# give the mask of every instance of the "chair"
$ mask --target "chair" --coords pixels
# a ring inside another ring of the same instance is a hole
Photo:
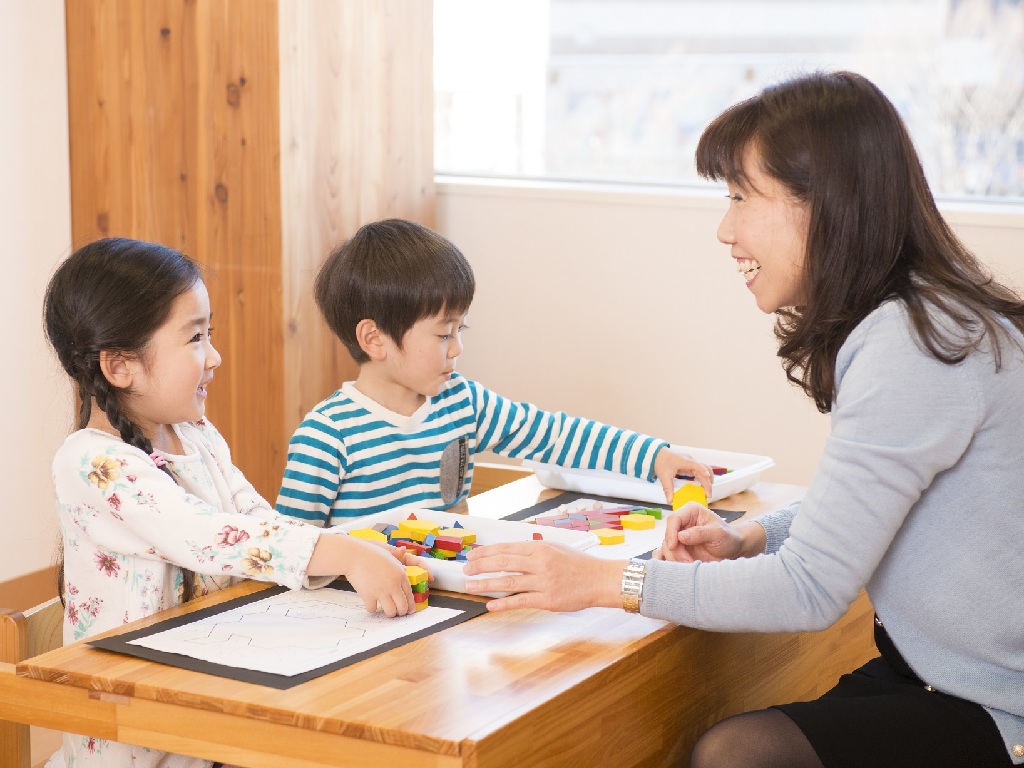
[[[0,663],[14,664],[58,647],[62,646],[63,608],[58,598],[54,598],[22,613],[17,611],[0,608]],[[33,768],[30,726],[0,720],[0,768]],[[37,757],[37,765],[43,765],[56,745],[45,754]]]

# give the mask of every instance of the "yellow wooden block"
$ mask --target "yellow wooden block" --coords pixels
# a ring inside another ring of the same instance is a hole
[[[625,535],[623,531],[606,528],[602,529],[597,529],[590,531],[598,537],[600,545],[611,545],[624,543],[625,539]]]
[[[620,517],[620,521],[624,529],[636,530],[651,529],[655,528],[656,519],[652,516],[644,514],[628,514]]]
[[[437,534],[440,529],[440,525],[427,520],[404,520],[399,523],[399,534],[403,536],[407,536],[413,540],[422,542],[428,534]]]
[[[677,510],[683,506],[688,502],[695,501],[706,507],[708,503],[707,497],[702,487],[693,483],[685,483],[673,493],[672,505],[673,511]]]
[[[370,528],[365,528],[363,529],[355,529],[348,532],[350,536],[367,540],[387,543],[387,536],[380,532]]]
[[[405,568],[410,584],[414,585],[428,580],[428,571],[421,567],[417,566],[411,566],[407,565]]]
[[[447,528],[439,531],[436,535],[440,537],[459,538],[464,545],[476,542],[476,533],[463,528]]]
[[[424,601],[415,603],[415,609],[417,612],[423,610],[428,607],[428,601]]]

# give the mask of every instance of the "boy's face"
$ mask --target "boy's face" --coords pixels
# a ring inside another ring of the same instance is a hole
[[[388,375],[394,383],[425,398],[437,395],[450,378],[463,347],[460,333],[466,327],[467,315],[443,312],[438,315],[419,320],[406,332],[400,347],[391,340],[386,340],[389,347],[386,363]]]

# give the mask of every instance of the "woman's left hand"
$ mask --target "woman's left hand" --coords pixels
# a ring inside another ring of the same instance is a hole
[[[510,596],[491,600],[487,606],[489,612],[520,608],[536,608],[553,611],[572,611],[595,606],[617,607],[621,605],[621,575],[628,562],[600,559],[557,543],[531,541],[493,544],[474,548],[467,554],[468,562],[463,571],[468,576],[498,572],[510,572],[505,575],[482,579],[467,579],[465,591],[472,593],[512,592]]]

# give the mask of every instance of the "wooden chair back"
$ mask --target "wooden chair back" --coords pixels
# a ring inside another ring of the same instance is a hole
[[[0,608],[0,663],[14,664],[61,646],[63,642],[63,607],[58,598],[54,598],[24,612]],[[31,768],[31,743],[29,726],[0,720],[0,768]]]

